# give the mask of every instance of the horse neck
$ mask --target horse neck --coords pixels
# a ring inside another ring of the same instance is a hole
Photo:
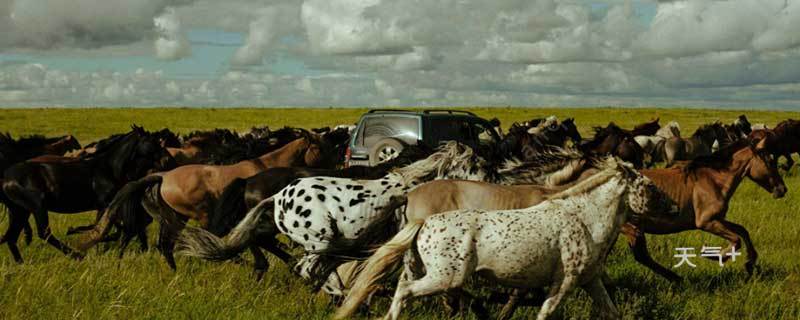
[[[292,165],[304,164],[302,158],[310,145],[307,139],[301,138],[287,144],[282,147],[267,153],[253,160],[258,162],[262,165],[266,166],[277,159],[281,158],[286,159],[291,159]]]
[[[743,152],[752,152],[748,149],[744,149],[737,152],[733,155],[733,159],[727,167],[716,169],[708,168],[707,174],[709,179],[713,181],[726,201],[730,199],[739,185],[744,179],[749,168],[753,155],[751,154],[749,158],[743,159],[737,159],[737,156]]]
[[[621,182],[621,178],[617,177],[613,177],[612,179],[588,192],[581,197],[572,197],[561,200],[567,202],[571,201],[577,215],[581,221],[589,230],[596,245],[614,244],[611,239],[617,237],[620,227],[626,221],[625,210],[622,199],[625,189]],[[601,255],[606,251],[601,250]]]

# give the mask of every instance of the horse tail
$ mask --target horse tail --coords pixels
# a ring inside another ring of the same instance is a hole
[[[233,228],[237,222],[241,220],[247,211],[246,204],[244,198],[247,183],[246,179],[238,178],[225,187],[212,212],[209,219],[208,231],[218,236],[222,236]]]
[[[341,319],[350,317],[367,297],[378,288],[377,283],[383,279],[400,261],[405,252],[412,246],[419,232],[424,224],[424,220],[412,224],[408,224],[389,241],[378,249],[373,256],[366,261],[363,269],[354,280],[353,285],[340,307],[334,315],[334,319]]]
[[[137,234],[140,228],[144,228],[152,220],[142,204],[143,198],[149,187],[160,184],[163,180],[163,177],[159,175],[150,175],[136,181],[130,182],[118,191],[100,219],[96,224],[95,227],[86,234],[85,239],[79,246],[80,250],[85,251],[93,246],[107,235],[112,225],[119,222],[122,222],[122,232],[131,236]]]
[[[378,218],[367,226],[354,238],[337,237],[330,241],[327,248],[314,252],[316,254],[341,258],[348,260],[361,260],[366,259],[372,254],[373,249],[388,241],[392,235],[396,234],[404,216],[404,212],[400,214],[395,214],[398,209],[407,205],[408,200],[404,194],[399,196],[392,196],[388,204],[379,209]]]
[[[243,220],[225,237],[221,238],[206,230],[195,227],[187,227],[180,236],[177,243],[177,252],[183,255],[215,261],[223,261],[231,259],[235,257],[249,245],[256,232],[262,216],[266,212],[271,216],[273,209],[274,201],[272,197],[264,200],[251,210],[247,214]]]

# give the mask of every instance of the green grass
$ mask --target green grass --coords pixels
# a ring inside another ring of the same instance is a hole
[[[69,260],[38,238],[30,246],[20,245],[26,264],[14,265],[7,249],[0,247],[0,319],[89,318],[93,319],[146,318],[192,319],[203,318],[248,319],[280,318],[327,319],[333,309],[323,294],[311,294],[304,283],[288,272],[287,267],[271,258],[272,268],[260,284],[251,277],[251,267],[227,263],[220,264],[178,257],[178,273],[172,272],[155,251],[136,253],[134,249],[122,260],[117,259],[115,245],[103,245],[89,252],[86,260],[79,262]],[[721,268],[711,261],[696,259],[697,269],[682,267],[676,270],[688,280],[678,285],[672,285],[636,263],[628,252],[624,241],[619,241],[608,263],[611,277],[618,284],[611,297],[627,319],[800,319],[800,263],[797,244],[800,240],[800,218],[797,211],[800,182],[795,169],[784,178],[790,191],[784,199],[773,200],[768,193],[749,181],[742,184],[731,203],[728,218],[748,228],[759,253],[760,274],[747,280],[742,259]],[[317,127],[356,122],[363,109],[38,109],[36,110],[0,110],[0,128],[15,135],[39,133],[50,135],[73,133],[84,143],[127,129],[132,122],[152,129],[167,127],[183,133],[197,129],[224,127],[244,130],[255,125]],[[588,135],[590,127],[613,121],[626,128],[657,116],[663,121],[678,120],[685,135],[689,135],[698,125],[719,119],[730,123],[741,111],[673,109],[563,109],[473,108],[474,113],[487,117],[495,116],[505,123],[554,114],[560,117],[575,117],[583,135]],[[678,262],[672,256],[676,247],[723,246],[724,240],[696,231],[678,235],[649,236],[649,248],[655,259],[666,266]],[[594,318],[590,299],[580,290],[562,303],[555,318]],[[447,318],[438,299],[419,299],[403,311],[406,318]],[[55,235],[72,243],[78,240],[64,236],[67,227],[92,221],[93,214],[68,215],[50,214]],[[774,124],[789,117],[800,118],[800,113],[761,111],[745,111],[751,122]],[[515,319],[535,318],[537,308],[521,308]],[[374,309],[381,315],[386,309],[386,302],[380,302]],[[6,230],[6,215],[0,212],[0,228]]]

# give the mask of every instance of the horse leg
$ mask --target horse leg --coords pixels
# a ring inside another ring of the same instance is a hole
[[[19,251],[17,244],[20,234],[28,222],[28,218],[30,214],[28,210],[17,207],[8,206],[9,224],[7,231],[0,239],[0,244],[7,241],[7,245],[16,263],[22,264],[23,260]]]
[[[430,295],[450,289],[454,286],[449,280],[448,277],[439,277],[435,272],[431,272],[419,280],[407,281],[399,281],[389,311],[384,319],[391,319],[393,320],[398,318],[402,307],[407,298]]]
[[[621,231],[626,237],[628,241],[629,247],[634,256],[635,260],[668,280],[672,282],[680,282],[681,278],[679,275],[664,267],[652,259],[647,248],[646,239],[644,233],[642,232],[636,227],[630,224],[624,224]]]
[[[611,299],[600,277],[596,277],[588,283],[583,286],[583,289],[587,291],[592,299],[595,305],[598,306],[604,316],[610,319],[619,319],[620,315],[618,310]]]
[[[24,238],[26,245],[30,245],[32,241],[33,233],[32,228],[29,222],[29,221],[26,220],[23,225],[23,230]]]
[[[66,255],[74,259],[79,260],[83,259],[83,255],[64,244],[53,235],[49,223],[49,218],[47,210],[41,208],[33,213],[37,227],[37,233],[40,239],[47,241],[52,246],[58,249]]]
[[[294,258],[281,247],[279,242],[272,236],[267,237],[258,237],[256,243],[259,247],[263,248],[277,257],[289,266]]]
[[[5,190],[8,196],[13,196],[14,201],[27,210],[33,213],[37,228],[37,234],[39,238],[45,240],[47,243],[56,248],[66,255],[79,260],[83,258],[81,254],[61,242],[53,236],[49,224],[49,219],[48,212],[44,204],[44,194],[38,191],[27,189],[18,184],[5,185]]]
[[[249,246],[250,250],[254,257],[254,271],[253,271],[257,281],[261,281],[264,275],[270,266],[268,261],[258,246]]]
[[[537,320],[546,320],[555,310],[564,296],[577,284],[577,277],[566,272],[562,278],[556,280],[550,287],[550,291],[537,316]]]
[[[514,289],[511,294],[510,294],[506,303],[501,310],[497,318],[499,320],[503,320],[510,319],[513,315],[518,306],[519,301],[521,297],[525,297],[527,290],[518,289]]]
[[[96,212],[96,216],[95,223],[93,224],[82,226],[72,227],[68,227],[66,234],[67,235],[71,235],[81,233],[88,231],[93,230],[96,224],[101,218],[103,214],[104,210],[99,210]]]
[[[748,231],[741,225],[725,220],[713,220],[703,226],[703,230],[719,236],[726,239],[730,242],[730,246],[720,253],[723,255],[723,261],[727,261],[729,256],[725,255],[733,247],[740,247],[741,240],[744,240],[745,244],[747,247],[747,262],[744,264],[749,275],[752,275],[754,270],[758,255],[753,245]]]

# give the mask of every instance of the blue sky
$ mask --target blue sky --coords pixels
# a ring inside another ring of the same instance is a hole
[[[724,1],[685,2],[625,1],[513,1],[503,4],[448,0],[406,4],[375,0],[237,1],[228,2],[158,0],[146,5],[112,0],[105,15],[121,15],[109,23],[100,7],[94,16],[83,16],[80,12],[52,10],[57,0],[19,1],[5,0],[7,12],[0,11],[0,26],[10,25],[0,38],[0,105],[242,105],[591,105],[741,107],[770,105],[777,109],[794,109],[798,100],[796,90],[800,72],[790,67],[797,59],[800,39],[783,35],[800,21],[798,5],[776,1],[743,1],[735,7]],[[96,3],[89,0],[77,0],[76,5]],[[50,24],[34,23],[45,17]],[[755,77],[752,70],[767,70]]]

